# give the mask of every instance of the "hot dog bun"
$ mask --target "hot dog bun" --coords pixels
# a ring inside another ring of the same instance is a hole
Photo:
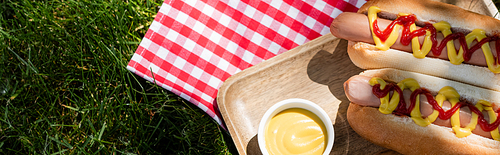
[[[391,114],[383,114],[377,110],[379,108],[361,106],[355,103],[351,103],[348,108],[347,115],[347,120],[354,131],[364,138],[373,143],[396,151],[405,154],[500,154],[500,142],[498,141],[473,134],[463,138],[457,138],[451,128],[436,125],[432,124],[424,127],[415,124],[411,118],[406,116],[399,116]],[[500,95],[500,92],[485,89],[476,87],[462,83],[422,74],[393,69],[379,69],[377,70],[366,70],[359,75],[374,77],[379,77],[387,81],[400,81],[406,78],[412,78],[418,81],[421,87],[425,88],[432,92],[437,92],[441,88],[445,86],[453,86],[463,98],[473,103],[479,99],[481,99],[496,103],[500,101],[496,96]]]
[[[491,72],[487,67],[466,64],[467,62],[457,65],[452,64],[447,60],[428,57],[421,59],[416,58],[410,53],[392,49],[385,51],[379,50],[372,44],[354,41],[349,41],[348,49],[348,53],[354,64],[363,69],[388,68],[393,68],[427,74],[470,84],[480,87],[493,90],[500,91],[500,74]],[[453,5],[427,0],[396,0],[390,1],[378,0],[369,1],[359,9],[358,13],[365,14],[370,6],[377,6],[382,10],[381,14],[386,14],[411,13],[416,15],[418,21],[434,23],[441,21],[446,21],[452,26],[452,30],[463,32],[466,34],[474,29],[481,29],[485,30],[487,36],[499,35],[500,31],[500,21],[494,18],[465,10]],[[493,50],[493,55],[497,55]]]
[[[411,119],[412,118],[392,115],[386,115],[379,112],[377,108],[367,107],[363,107],[356,104],[350,104],[347,113],[347,118],[354,131],[364,138],[373,143],[378,145],[398,152],[404,154],[500,154],[500,143],[474,134],[463,138],[457,138],[452,132],[450,128],[434,125],[432,124],[426,127],[422,127],[415,124]]]
[[[401,51],[393,49],[383,51],[376,49],[374,45],[362,42],[348,41],[348,54],[352,62],[357,66],[364,69],[390,68],[394,68],[409,71],[421,73],[461,82],[492,90],[500,91],[500,74],[493,73],[486,67],[472,65],[463,63],[459,65],[451,64],[449,61],[435,58],[426,57],[422,59],[415,58],[411,53]]]

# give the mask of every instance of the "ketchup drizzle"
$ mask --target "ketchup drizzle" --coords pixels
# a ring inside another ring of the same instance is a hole
[[[400,99],[399,103],[397,107],[393,112],[393,114],[401,116],[410,116],[411,111],[414,109],[416,102],[416,97],[421,94],[426,96],[427,100],[432,107],[439,112],[438,118],[444,120],[450,119],[453,114],[458,110],[463,107],[467,106],[470,110],[478,115],[478,123],[484,131],[488,132],[493,130],[497,128],[500,124],[500,115],[498,115],[496,121],[490,124],[487,121],[484,117],[483,113],[472,104],[464,102],[458,102],[457,104],[447,111],[446,111],[440,106],[439,106],[437,102],[429,91],[425,88],[421,88],[417,89],[411,93],[410,100],[411,101],[410,106],[406,109],[406,104],[404,100],[403,92],[396,84],[392,83],[388,83],[384,89],[380,89],[380,84],[377,84],[372,87],[373,94],[379,98],[385,97],[390,91],[397,91],[400,95]]]
[[[402,25],[402,35],[400,40],[401,44],[407,46],[411,42],[412,38],[426,35],[426,30],[428,30],[432,33],[430,38],[432,43],[431,51],[434,56],[440,56],[447,42],[451,40],[459,40],[461,46],[464,50],[463,56],[465,62],[469,61],[473,53],[480,48],[484,44],[488,42],[495,41],[497,56],[493,58],[496,60],[495,65],[500,61],[500,57],[498,57],[500,53],[500,40],[498,36],[487,37],[483,39],[479,42],[475,44],[470,48],[467,47],[466,39],[464,34],[460,32],[454,33],[447,36],[438,44],[436,37],[437,36],[437,32],[434,26],[430,23],[425,23],[425,26],[418,29],[410,33],[410,25],[416,22],[417,17],[413,14],[404,16],[400,16],[395,20],[390,23],[384,31],[381,31],[378,25],[378,20],[376,19],[373,23],[373,31],[376,36],[383,42],[385,42],[396,24]],[[458,53],[459,48],[454,50]]]

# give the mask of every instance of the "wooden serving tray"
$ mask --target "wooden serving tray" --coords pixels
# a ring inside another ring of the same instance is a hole
[[[326,111],[333,122],[335,133],[334,146],[331,154],[397,154],[397,152],[378,146],[365,140],[353,131],[346,119],[346,113],[349,102],[344,93],[343,84],[348,78],[363,71],[352,63],[346,51],[347,47],[347,41],[327,34],[268,60],[240,72],[227,79],[220,88],[218,93],[217,102],[224,121],[240,154],[261,154],[257,141],[258,125],[266,110],[279,101],[290,98],[303,98],[316,103]],[[478,1],[454,0],[456,1],[443,0],[467,9],[491,16],[497,15],[498,10],[490,0]]]

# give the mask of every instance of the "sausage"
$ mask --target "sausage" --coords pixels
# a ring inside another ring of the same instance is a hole
[[[333,21],[330,27],[331,33],[336,37],[352,41],[362,42],[374,44],[374,43],[370,28],[368,18],[366,15],[357,13],[345,12],[337,16]],[[470,60],[465,62],[469,64],[481,66],[487,66],[487,64],[483,53],[481,49],[479,49],[473,53]],[[400,34],[398,39],[395,44],[390,47],[396,49],[407,52],[412,52],[411,45],[406,46],[401,44],[400,40],[401,34],[401,29]],[[448,60],[448,56],[446,48],[444,48],[440,55],[433,55],[432,52],[429,52],[428,57],[436,57],[441,59]],[[385,28],[393,21],[381,18],[378,18],[378,24],[381,30],[385,29]],[[439,45],[444,38],[442,33],[437,33],[436,39]],[[492,53],[496,58],[495,46],[495,42],[490,42],[490,48],[492,49]],[[458,40],[454,40],[456,49],[459,49],[460,44]],[[424,36],[419,36],[420,43],[423,43]],[[477,41],[473,41],[470,47],[477,43]],[[421,28],[417,26],[417,29]]]
[[[375,96],[372,92],[372,86],[368,83],[371,77],[360,75],[356,75],[347,80],[344,84],[344,90],[347,97],[351,102],[351,104],[357,104],[363,106],[375,107],[378,108],[380,104],[380,99]],[[428,116],[433,112],[433,108],[427,101],[425,95],[420,95],[420,101],[421,113],[424,118]],[[464,107],[460,109],[460,121],[463,128],[470,122],[471,116],[471,112],[468,108]],[[482,129],[478,123],[472,133],[488,138],[492,138],[490,132],[487,132]],[[450,119],[445,120],[438,118],[432,123],[440,126],[451,127]],[[403,90],[403,96],[406,102],[406,103],[410,103],[410,97],[411,91],[407,89]],[[451,105],[447,100],[443,104],[443,110],[450,110]],[[483,110],[483,114],[488,122],[488,114]]]

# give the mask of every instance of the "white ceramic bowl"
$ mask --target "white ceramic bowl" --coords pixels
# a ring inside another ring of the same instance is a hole
[[[326,128],[327,136],[327,144],[323,155],[328,155],[331,151],[333,146],[334,140],[334,129],[331,120],[326,112],[320,107],[316,104],[310,101],[304,99],[294,98],[290,98],[292,99],[287,99],[279,102],[274,105],[268,109],[262,118],[259,125],[258,132],[258,144],[262,153],[265,155],[269,154],[266,148],[265,135],[265,128],[268,123],[275,115],[284,110],[292,108],[300,108],[308,110],[317,115],[321,119],[324,124]]]

